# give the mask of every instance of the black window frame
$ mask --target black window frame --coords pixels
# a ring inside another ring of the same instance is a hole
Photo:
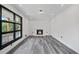
[[[10,45],[16,41],[22,38],[22,17],[14,12],[7,8],[2,5],[0,5],[0,50],[1,50],[6,47]],[[13,13],[13,18],[14,22],[8,21],[6,21],[2,20],[2,8],[3,8],[8,11],[12,13]],[[13,29],[14,27],[13,31],[6,32],[2,32],[2,22],[10,23],[14,25],[14,26]],[[2,45],[2,35],[4,34],[8,34],[9,33],[13,33],[13,40],[10,41]],[[20,23],[16,23],[15,20],[15,18],[16,14],[19,18],[20,16]],[[15,24],[19,24],[21,28],[20,30],[14,30],[17,28],[15,28]],[[20,31],[20,34],[21,36],[17,38],[15,36],[16,32],[19,32]]]

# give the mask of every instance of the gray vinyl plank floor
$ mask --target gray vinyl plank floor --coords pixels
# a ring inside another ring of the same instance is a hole
[[[56,40],[56,39],[51,36],[30,36],[26,41],[13,52],[13,54],[76,54],[76,52],[72,50],[60,42]]]

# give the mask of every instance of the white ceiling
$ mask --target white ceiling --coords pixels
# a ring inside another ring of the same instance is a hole
[[[13,5],[27,16],[29,17],[29,20],[51,20],[52,19],[59,14],[64,11],[69,7],[72,5],[68,5],[54,4],[15,4],[17,5]],[[43,10],[41,14],[40,11],[40,10]]]

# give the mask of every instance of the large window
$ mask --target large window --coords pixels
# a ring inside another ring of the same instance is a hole
[[[2,49],[11,44],[22,37],[22,17],[18,15],[12,11],[1,5],[0,6],[0,49]]]

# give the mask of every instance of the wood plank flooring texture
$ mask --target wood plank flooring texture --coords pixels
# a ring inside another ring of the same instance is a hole
[[[25,39],[24,43],[13,52],[13,54],[77,54],[77,53],[66,46],[51,36],[31,36],[27,39]]]

